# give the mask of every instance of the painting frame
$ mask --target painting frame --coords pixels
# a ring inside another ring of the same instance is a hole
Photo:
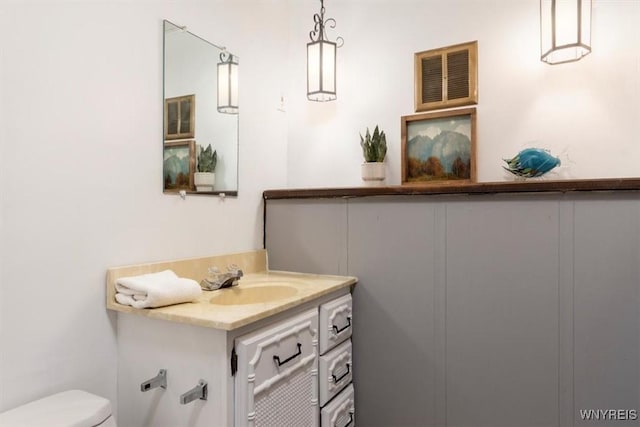
[[[166,98],[164,105],[164,139],[168,140],[195,138],[195,94]]]
[[[477,178],[476,157],[477,144],[476,139],[476,107],[425,113],[401,117],[401,185],[406,186],[433,185],[451,185],[476,182]]]
[[[195,140],[186,140],[180,141],[165,142],[163,149],[163,191],[166,193],[176,193],[182,190],[189,191],[195,191],[195,185],[194,181],[196,162],[196,156],[195,149],[196,145]],[[180,167],[176,175],[175,179],[172,179],[170,169],[168,162],[172,156],[176,156],[180,163],[172,162],[172,168]]]

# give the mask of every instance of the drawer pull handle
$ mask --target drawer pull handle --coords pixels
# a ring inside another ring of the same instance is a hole
[[[349,412],[349,420],[346,424],[345,423],[343,427],[347,427],[351,425],[353,421],[353,412]]]
[[[336,375],[332,373],[332,377],[335,384],[336,384],[347,376],[350,372],[350,365],[348,362],[346,365],[346,370],[340,377],[336,377]]]
[[[279,356],[275,355],[274,354],[273,359],[277,364],[277,366],[281,366],[287,363],[297,357],[301,355],[302,353],[301,347],[302,345],[301,343],[297,343],[297,352],[291,356],[282,361],[281,361]]]
[[[349,328],[350,326],[351,328],[351,318],[349,315],[347,318],[347,324],[341,328],[338,328],[338,326],[334,324],[335,325],[332,325],[334,332],[336,335]]]

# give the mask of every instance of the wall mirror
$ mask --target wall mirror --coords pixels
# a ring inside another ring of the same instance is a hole
[[[231,115],[228,108],[218,108],[218,64],[233,60],[236,80],[238,58],[220,47],[188,31],[184,28],[165,20],[164,29],[163,164],[163,189],[165,193],[177,193],[183,190],[190,194],[238,195],[238,118],[237,109]],[[198,174],[198,167],[204,170],[207,163],[215,165],[213,181],[200,185],[203,178],[212,179]],[[212,150],[206,150],[210,144]],[[208,155],[215,151],[215,156]]]

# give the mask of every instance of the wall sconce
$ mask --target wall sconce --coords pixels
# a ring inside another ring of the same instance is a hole
[[[321,5],[320,14],[314,14],[314,28],[310,33],[311,42],[307,44],[307,96],[310,101],[325,102],[337,99],[336,90],[336,50],[343,45],[344,40],[339,36],[334,43],[326,39],[325,27],[335,28],[336,23],[335,19],[331,18],[325,20],[324,16],[325,10],[322,0]]]
[[[591,18],[592,0],[540,0],[541,35],[541,61],[551,64],[558,64],[568,62],[577,61],[591,52]]]
[[[225,50],[220,55],[220,61],[217,65],[218,82],[217,86],[218,100],[218,104],[217,108],[218,112],[229,114],[238,114],[238,62],[236,57]]]

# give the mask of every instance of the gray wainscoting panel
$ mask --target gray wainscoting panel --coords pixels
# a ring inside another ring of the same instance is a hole
[[[447,426],[556,426],[558,419],[558,202],[553,200],[521,200],[517,202],[493,200],[449,203],[447,207],[447,257],[446,334]]]
[[[640,269],[640,201],[636,199],[614,201],[608,198],[601,200],[576,200],[575,210],[575,407],[577,414],[582,409],[635,409],[640,413]],[[604,422],[584,421],[576,414],[576,425],[639,426],[640,420],[621,420]]]
[[[537,195],[415,196],[368,197],[351,199],[269,200],[267,206],[266,241],[271,268],[359,276],[360,282],[354,289],[354,377],[357,425],[371,427],[512,427],[639,426],[640,420],[582,421],[579,410],[636,410],[640,416],[640,193],[574,194]]]
[[[348,210],[349,274],[358,276],[360,281],[354,291],[354,333],[353,337],[354,355],[354,377],[357,418],[358,425],[374,427],[426,426],[433,425],[435,413],[434,312],[435,247],[444,243],[434,240],[435,217],[435,204],[415,201],[416,199],[385,199],[350,200]]]
[[[574,242],[575,238],[574,229],[574,203],[571,199],[560,203],[559,220],[559,276],[558,309],[559,322],[558,326],[559,342],[559,365],[558,369],[559,397],[559,409],[558,427],[574,426],[575,419],[574,400]]]
[[[346,250],[347,228],[346,201],[339,199],[329,200],[269,200],[265,227],[266,239],[266,247],[268,254],[269,268],[273,270],[286,270],[322,274],[347,274],[347,254]]]

